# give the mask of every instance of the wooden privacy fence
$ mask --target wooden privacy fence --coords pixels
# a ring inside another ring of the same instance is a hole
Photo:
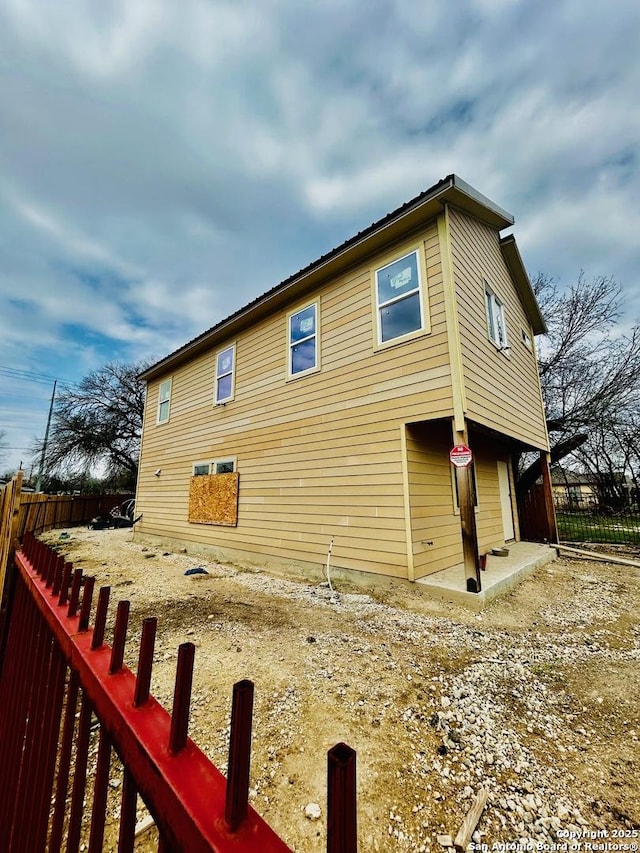
[[[3,593],[7,567],[18,533],[18,509],[20,502],[22,470],[15,477],[0,490],[0,601]]]
[[[156,822],[159,834],[158,850],[167,853],[213,851],[220,853],[284,853],[290,849],[248,804],[253,683],[245,680],[234,685],[227,780],[188,736],[194,645],[188,642],[179,647],[172,714],[168,714],[149,693],[156,631],[156,618],[144,619],[135,676],[123,663],[130,602],[118,602],[112,648],[104,643],[110,588],[100,589],[93,628],[89,626],[95,582],[29,534],[15,556],[16,572],[6,649],[0,663],[0,849],[19,852],[59,851],[65,839],[67,853],[77,853],[82,842],[91,853],[106,849],[133,850],[138,793]],[[356,853],[355,751],[340,743],[328,754],[327,850],[331,853]],[[121,804],[115,826],[106,824],[105,815],[114,755],[122,764]],[[99,726],[95,772],[88,768],[94,716]]]
[[[541,484],[534,484],[530,490],[523,495],[519,496],[518,507],[520,530],[522,538],[529,541],[548,542],[557,542],[558,533],[552,499],[546,499],[545,494],[545,487]]]
[[[109,514],[112,509],[131,497],[131,494],[107,495],[57,495],[27,494],[23,493],[20,502],[17,527],[17,534],[20,539],[28,532],[38,533],[57,527],[86,523],[96,516]]]

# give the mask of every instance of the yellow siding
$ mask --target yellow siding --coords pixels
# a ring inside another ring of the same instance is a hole
[[[531,329],[501,253],[498,232],[463,212],[450,208],[450,234],[465,390],[467,418],[540,449],[548,448],[534,353],[523,344],[521,333],[523,328],[533,340]],[[505,307],[509,353],[499,352],[487,334],[484,279],[488,281]]]
[[[452,444],[451,422],[447,421],[407,425],[407,461],[409,473],[409,485],[411,532],[415,579],[460,564],[463,558],[460,519],[455,513],[449,454]]]
[[[500,499],[497,464],[498,460],[506,462],[511,472],[511,463],[507,449],[499,446],[496,441],[492,441],[482,436],[471,434],[470,443],[474,453],[478,503],[476,518],[478,541],[478,550],[480,554],[487,553],[493,548],[504,545],[505,541]],[[515,539],[518,539],[517,514],[512,500],[512,513],[514,520]],[[512,497],[514,493],[512,480],[511,485]]]
[[[174,371],[169,422],[158,425],[155,418],[159,380],[149,384],[136,511],[143,513],[140,533],[207,545],[261,556],[323,564],[331,536],[335,536],[331,565],[407,577],[407,549],[403,493],[401,424],[410,419],[422,420],[451,414],[450,376],[438,238],[435,224],[395,248],[398,257],[420,243],[424,251],[431,333],[377,351],[374,340],[375,306],[372,302],[371,271],[389,257],[389,251],[348,272],[227,341],[236,344],[235,397],[224,406],[213,407],[215,355],[225,342]],[[240,475],[238,525],[234,528],[192,526],[186,519],[192,463],[234,455]],[[317,300],[319,304],[321,371],[287,382],[287,313]]]
[[[455,566],[462,566],[463,558],[460,517],[455,505],[455,493],[449,454],[452,444],[452,427],[449,421],[412,424],[407,426],[407,456],[412,544],[415,579]],[[470,445],[473,450],[478,501],[476,516],[479,555],[505,543],[499,490],[497,464],[498,460],[507,462],[510,466],[508,447],[473,432],[470,437]],[[514,530],[518,539],[517,521],[514,517]]]
[[[447,316],[438,231],[436,223],[354,267],[195,358],[149,384],[137,502],[141,534],[218,549],[220,557],[237,555],[255,561],[323,564],[333,536],[332,566],[416,579],[463,562],[460,521],[456,508],[448,454],[452,443],[453,398]],[[449,317],[450,334],[456,321],[464,386],[460,390],[475,458],[479,506],[476,515],[480,554],[504,543],[497,460],[509,461],[510,438],[543,449],[546,439],[534,353],[522,344],[521,328],[533,336],[502,256],[497,231],[452,208],[449,221],[451,270],[457,317]],[[372,270],[418,247],[422,251],[430,333],[378,348]],[[188,523],[189,485],[194,463],[235,456],[240,479],[237,528]],[[287,377],[287,315],[313,302],[318,303],[320,370],[295,379]],[[511,354],[500,353],[487,336],[483,280],[487,279],[505,306]],[[222,406],[213,406],[216,352],[235,343],[236,361],[234,399]],[[156,424],[159,384],[172,377],[170,415],[167,423]],[[490,439],[472,428],[474,422],[505,435],[505,441]]]

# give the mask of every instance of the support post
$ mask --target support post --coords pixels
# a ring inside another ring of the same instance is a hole
[[[481,592],[481,579],[478,552],[478,543],[474,501],[470,467],[466,468],[456,468],[455,474],[457,481],[462,535],[463,553],[467,591],[477,593]]]
[[[540,451],[540,458],[541,467],[546,521],[547,538],[550,543],[558,543],[558,535],[553,496],[550,468],[549,464],[550,460],[550,454],[544,451]]]
[[[471,470],[471,466],[462,468],[456,467],[455,473],[458,495],[458,502],[460,513],[464,565],[467,591],[477,593],[481,592],[481,577],[478,550],[478,543]],[[454,430],[454,443],[468,445],[468,433],[466,427],[463,432]]]

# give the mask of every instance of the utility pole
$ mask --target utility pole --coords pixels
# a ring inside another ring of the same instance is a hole
[[[51,421],[56,390],[57,380],[54,380],[53,389],[50,404],[47,423],[41,455],[38,475],[35,489],[36,493],[41,493],[41,488],[47,447]]]

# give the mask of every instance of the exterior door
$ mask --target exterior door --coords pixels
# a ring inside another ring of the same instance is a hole
[[[507,463],[503,461],[498,461],[497,465],[499,489],[505,542],[515,538],[515,533],[513,519],[509,470]]]

